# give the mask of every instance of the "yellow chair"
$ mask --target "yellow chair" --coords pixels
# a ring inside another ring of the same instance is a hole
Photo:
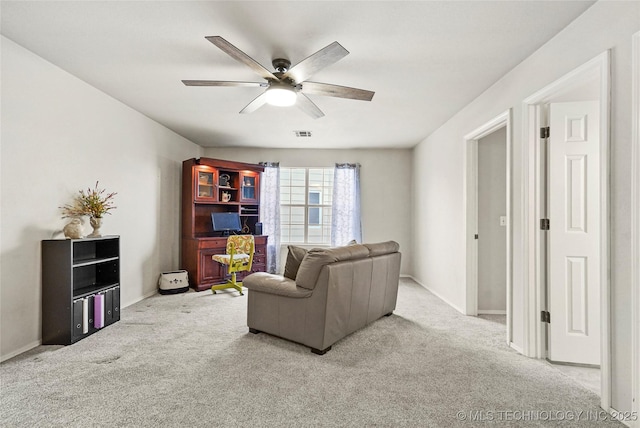
[[[211,289],[214,295],[216,290],[220,290],[230,288],[236,289],[242,296],[242,282],[236,282],[236,272],[249,271],[251,270],[255,244],[253,235],[230,235],[227,241],[226,254],[221,254],[213,255],[212,259],[217,262],[227,266],[227,273],[231,274],[231,278],[226,283],[212,286]]]

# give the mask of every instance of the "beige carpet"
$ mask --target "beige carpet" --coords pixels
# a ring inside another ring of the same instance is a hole
[[[249,334],[245,323],[247,298],[234,293],[191,292],[173,296],[155,296],[123,309],[121,321],[70,347],[39,347],[0,365],[1,384],[0,425],[4,427],[213,427],[411,426],[420,427],[484,426],[488,421],[505,426],[567,425],[574,426],[622,426],[617,422],[604,422],[598,396],[542,362],[521,356],[505,345],[504,325],[486,319],[463,316],[411,280],[401,280],[397,309],[392,317],[386,317],[340,341],[324,356],[313,355],[306,347],[263,334]]]

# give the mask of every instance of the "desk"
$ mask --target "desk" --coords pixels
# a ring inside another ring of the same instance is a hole
[[[226,281],[225,277],[226,269],[223,265],[212,260],[211,256],[215,254],[225,254],[227,239],[226,237],[198,237],[189,239],[183,238],[182,245],[183,259],[183,268],[188,271],[190,286],[197,291],[209,290],[212,285],[223,283]],[[243,277],[254,272],[262,272],[266,271],[266,256],[267,236],[255,236],[255,252],[251,272],[238,272],[238,281],[242,281]]]

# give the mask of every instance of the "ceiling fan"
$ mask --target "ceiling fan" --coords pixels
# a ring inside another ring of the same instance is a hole
[[[323,83],[307,81],[313,74],[345,57],[349,52],[336,41],[291,67],[291,62],[287,59],[279,58],[273,59],[272,64],[275,69],[274,73],[268,70],[259,63],[220,36],[209,36],[205,38],[236,60],[246,65],[267,82],[218,81],[202,80],[181,80],[187,86],[225,86],[248,87],[262,87],[267,89],[242,109],[239,113],[251,113],[255,111],[266,103],[278,106],[288,106],[296,104],[303,111],[315,119],[322,117],[324,113],[308,98],[306,94],[330,96],[358,100],[371,101],[374,92],[366,90]]]

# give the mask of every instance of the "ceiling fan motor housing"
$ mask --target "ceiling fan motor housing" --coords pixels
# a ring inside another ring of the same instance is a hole
[[[289,60],[281,58],[277,58],[272,60],[272,64],[275,70],[280,73],[285,73],[290,69],[291,63]]]

